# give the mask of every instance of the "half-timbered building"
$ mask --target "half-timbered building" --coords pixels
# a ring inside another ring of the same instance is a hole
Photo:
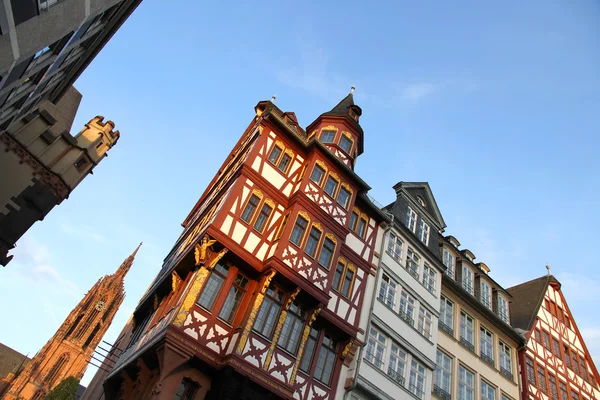
[[[600,399],[598,384],[600,377],[567,304],[559,281],[553,276],[550,274],[507,289],[513,297],[513,325],[524,333],[528,343],[519,353],[519,363],[521,367],[522,400],[593,400]]]
[[[363,151],[363,131],[359,123],[361,112],[351,93],[329,112],[322,114],[304,130],[299,125],[294,112],[283,112],[270,101],[258,102],[253,120],[185,220],[183,232],[166,258],[160,272],[134,313],[134,328],[130,339],[104,384],[106,399],[239,399],[285,398],[301,400],[334,398],[340,376],[344,376],[356,350],[364,341],[364,333],[359,327],[367,282],[376,269],[375,240],[383,214],[365,197],[369,187],[353,172],[356,159]]]

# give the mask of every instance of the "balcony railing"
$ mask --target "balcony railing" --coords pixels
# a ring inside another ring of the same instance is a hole
[[[433,390],[433,395],[442,400],[451,400],[451,395],[447,391],[436,385],[434,385]]]
[[[419,388],[415,385],[414,384],[410,384],[409,387],[409,391],[419,398],[422,399],[423,399],[424,395],[424,391]]]
[[[438,325],[440,329],[441,329],[445,332],[451,336],[454,336],[453,328],[441,321],[438,321]]]
[[[419,323],[417,327],[417,331],[424,337],[429,340],[431,339],[431,323],[428,328],[428,329],[429,330],[425,329],[425,325]]]
[[[413,326],[414,322],[414,319],[403,310],[401,308],[398,312],[399,315],[401,319],[402,319],[408,324],[412,326]]]
[[[475,350],[474,344],[464,337],[462,335],[460,338],[460,344],[462,345],[471,351],[474,352]]]
[[[463,279],[462,283],[462,287],[468,292],[471,294],[473,294],[473,287],[471,282],[467,280]]]
[[[449,277],[454,280],[455,278],[455,270],[453,269],[447,268],[445,272],[445,274]]]
[[[418,267],[418,265],[412,260],[408,258],[406,261],[406,269],[409,273],[411,275],[416,279],[419,280]]]
[[[389,377],[402,386],[404,386],[405,379],[404,376],[397,371],[395,370],[391,367],[389,367],[387,373]]]
[[[503,367],[501,367],[500,370],[501,374],[507,378],[512,381],[514,378],[512,372]]]
[[[482,360],[493,367],[494,365],[494,361],[492,357],[486,354],[483,354],[483,352],[480,356]]]
[[[396,249],[392,247],[388,247],[387,252],[388,255],[397,262],[400,263],[401,261],[401,251],[396,251]]]

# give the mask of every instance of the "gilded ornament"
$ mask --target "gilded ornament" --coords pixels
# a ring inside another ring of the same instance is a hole
[[[347,190],[350,194],[351,197],[353,193],[353,191],[350,185],[344,182],[340,184],[342,185],[341,186]]]
[[[213,269],[214,267],[223,256],[227,253],[229,249],[225,248],[223,248],[211,261],[206,267],[209,271]]]
[[[253,325],[257,314],[264,299],[264,293],[259,293],[256,298],[252,309],[240,338],[238,345],[237,352],[239,354],[241,354],[244,348]]]
[[[326,173],[328,170],[328,169],[325,163],[322,161],[318,159],[316,161],[317,166],[318,164]]]
[[[200,243],[195,245],[195,262],[196,260],[195,266],[199,266],[203,265],[206,260],[208,253],[208,248],[218,241],[209,239],[208,235],[205,235],[202,239]]]
[[[321,225],[319,224],[321,223],[313,223],[313,227],[317,229],[322,232],[323,232],[323,229]]]
[[[157,310],[157,309],[159,305],[159,299],[157,293],[154,293],[153,305],[153,309],[156,310]]]
[[[172,291],[175,292],[176,292],[180,285],[182,281],[182,280],[177,273],[178,272],[172,271]]]
[[[340,178],[339,177],[336,173],[332,172],[330,172],[329,175],[331,177],[335,180],[339,182],[340,182]]]
[[[336,133],[338,132],[338,128],[332,125],[330,125],[323,127],[321,130],[321,132],[326,131],[335,131]]]
[[[343,350],[342,353],[342,355],[344,358],[347,357],[354,343],[354,340],[350,340],[346,345]]]
[[[269,286],[272,280],[276,273],[276,270],[271,270],[267,276],[266,274],[265,280],[262,287],[261,293],[264,294],[266,290]]]
[[[337,245],[337,241],[334,235],[330,233],[328,233],[324,236],[327,238],[328,238],[332,241]]]
[[[305,211],[300,211],[299,210],[298,215],[303,217],[304,218],[309,222],[310,222],[310,218],[308,213]]]
[[[267,352],[263,367],[264,371],[268,371],[269,366],[282,329],[284,324],[287,317],[287,309],[281,312],[281,313],[272,338],[271,344]]]
[[[265,200],[265,204],[268,204],[271,208],[275,209],[276,208],[276,204],[275,203],[272,199],[269,198]]]
[[[252,192],[252,194],[260,198],[261,200],[263,197],[263,193],[258,189],[253,189]]]
[[[285,310],[288,310],[291,305],[300,291],[301,290],[300,287],[297,287],[294,292],[291,293],[285,305]]]
[[[205,280],[209,274],[209,270],[203,266],[197,273],[191,286],[183,301],[179,311],[174,320],[173,325],[177,327],[181,327],[184,323],[191,308],[195,302],[203,285]]]

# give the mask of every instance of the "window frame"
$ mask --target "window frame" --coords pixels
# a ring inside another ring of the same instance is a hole
[[[435,294],[436,287],[437,273],[430,265],[425,262],[423,268],[422,284],[431,294]]]
[[[392,309],[395,307],[395,302],[398,292],[399,283],[394,280],[391,276],[384,271],[380,283],[379,290],[378,299],[382,302],[387,306]],[[390,292],[392,292],[391,299],[391,305],[388,301],[390,297]],[[387,282],[384,281],[387,276]],[[392,281],[394,287],[391,286]],[[382,293],[383,290],[386,293]]]
[[[436,387],[442,390],[449,395],[452,391],[452,383],[453,361],[454,357],[449,356],[448,354],[438,348],[436,356],[436,367],[434,371],[434,391]],[[446,368],[445,359],[447,359],[449,368]]]
[[[327,175],[327,171],[321,166],[317,163],[316,162],[309,178],[309,179],[318,186],[321,187],[321,186],[326,175]],[[313,179],[315,172],[316,171],[320,171],[321,173],[320,177],[318,182]]]
[[[407,209],[406,221],[406,225],[409,230],[414,233],[416,232],[417,223],[418,217],[418,215],[409,205]]]
[[[419,223],[418,231],[417,235],[420,241],[424,243],[427,247],[429,244],[431,229],[428,223],[425,222],[423,218],[420,218]]]
[[[317,357],[317,362],[314,368],[313,377],[315,379],[328,387],[331,387],[331,383],[334,373],[337,360],[337,342],[332,339],[327,333],[322,333],[321,343],[319,347],[319,353]],[[327,380],[323,379],[323,375],[327,369],[327,364],[330,360],[332,362],[328,373],[327,371]],[[323,353],[325,353],[324,366],[320,367],[320,361],[321,363]],[[320,368],[322,369],[320,376],[317,375]],[[326,345],[326,339],[328,342]]]
[[[462,285],[461,285],[469,294],[474,295],[474,271],[463,263],[462,266]],[[467,276],[471,277],[470,278],[470,282],[467,282]],[[465,270],[469,272],[468,274],[465,274]]]
[[[254,219],[253,229],[258,232],[262,234],[267,226],[268,227],[271,218],[273,214],[274,208],[271,204],[265,200],[260,208],[260,210],[256,216],[255,221]],[[261,225],[257,227],[259,220],[263,215],[264,217],[261,223]],[[265,208],[267,208],[269,212],[265,212]]]
[[[475,319],[469,314],[462,309],[460,312],[460,338],[462,342],[462,338],[473,347],[472,351],[475,352]],[[471,334],[471,340],[465,335],[463,335],[463,329],[466,334]],[[471,325],[469,330],[469,320]],[[464,319],[464,324],[463,322]]]
[[[342,133],[339,141],[338,144],[341,150],[345,152],[346,154],[350,156],[354,145],[354,141],[353,140]],[[349,148],[347,149],[344,148],[342,144],[342,141],[345,139],[349,144]]]
[[[298,248],[302,248],[302,244],[308,227],[310,223],[310,219],[304,216],[299,213],[294,224],[290,233],[289,240],[289,242],[295,244]],[[296,230],[296,229],[299,225],[302,230],[302,231],[297,242],[293,240],[294,234]],[[306,224],[303,228],[298,224],[299,220],[303,220]]]
[[[210,274],[206,279],[203,285],[199,295],[195,302],[199,306],[203,309],[212,314],[214,311],[218,302],[218,300],[227,282],[231,272],[232,268],[229,264],[219,262],[211,269]],[[220,281],[219,285],[212,295],[212,299],[208,298],[210,302],[210,305],[205,305],[201,303],[203,296],[207,293],[206,291],[213,280],[214,276],[221,280]],[[223,268],[227,272],[223,273],[219,268],[219,267]]]
[[[280,335],[277,342],[277,346],[289,353],[295,355],[297,354],[301,340],[301,337],[305,322],[304,314],[302,309],[294,300],[287,311],[286,318],[282,327]],[[290,325],[289,333],[284,333],[285,327],[288,326],[288,320]],[[291,343],[294,348],[289,348]],[[281,343],[285,340],[285,344]],[[300,328],[296,330],[297,326]]]
[[[480,302],[487,308],[491,310],[492,310],[492,285],[484,279],[480,278],[479,297]]]
[[[285,292],[280,288],[272,283],[264,293],[264,297],[261,305],[259,309],[252,327],[252,331],[259,335],[268,339],[272,339],[280,315],[283,309],[283,300],[285,296]],[[261,320],[261,316],[265,307],[269,307],[268,311],[264,311],[264,319]],[[270,313],[272,309],[276,309],[274,314]],[[262,326],[257,327],[257,324],[261,324]],[[272,319],[269,318],[273,315]],[[265,330],[269,330],[266,333]]]
[[[261,195],[256,193],[252,192],[247,200],[242,212],[240,215],[240,220],[244,222],[250,226],[261,203],[262,199]],[[254,208],[246,218],[246,215],[250,206],[253,206]],[[252,202],[253,199],[257,199],[255,206]]]
[[[442,295],[440,299],[440,315],[439,320],[453,331],[453,325],[454,319],[453,315],[454,307],[454,302],[448,298]],[[448,305],[450,305],[450,324],[447,323],[446,318],[447,320]]]
[[[320,250],[318,260],[319,265],[320,265],[330,271],[331,266],[336,250],[337,242],[326,234],[325,234]],[[322,258],[325,250],[330,251],[330,255],[328,256],[327,265],[322,262]],[[331,243],[331,249],[325,246],[329,243]]]
[[[371,325],[369,332],[367,336],[367,340],[364,358],[370,363],[378,369],[383,370],[386,360],[386,356],[387,344],[388,338],[378,329],[372,326]],[[378,354],[381,356],[378,359]]]
[[[323,192],[333,199],[335,199],[341,183],[340,180],[335,178],[330,172],[325,180],[325,183],[323,187]],[[332,190],[331,193],[327,190],[328,185],[330,181],[335,182],[335,185]]]
[[[455,264],[456,258],[454,254],[449,250],[445,247],[443,250],[443,263],[446,267],[447,268],[445,273],[453,279],[455,279]]]
[[[323,144],[333,144],[337,143],[335,141],[337,134],[337,130],[329,129],[324,129],[320,132],[319,139]],[[325,141],[324,139],[324,135],[326,134],[332,134],[333,136],[332,135],[331,141]]]
[[[480,325],[480,347],[479,345],[480,356],[486,361],[491,361],[491,365],[495,365],[494,348],[494,334],[488,329],[482,325]],[[489,358],[489,360],[485,360],[484,356]]]
[[[313,223],[308,233],[304,246],[304,251],[307,256],[314,260],[320,245],[323,235],[323,231]],[[314,242],[314,246],[309,251],[309,244],[313,244]],[[318,232],[318,236],[313,235],[314,232]]]
[[[498,293],[497,301],[498,309],[498,313],[497,313],[501,320],[508,324],[510,324],[510,315],[509,302],[503,295],[499,294]]]
[[[217,317],[231,326],[235,320],[241,304],[243,303],[244,298],[247,294],[250,286],[250,280],[235,267],[235,276],[233,272],[230,278],[232,283],[225,282],[225,286],[229,286],[227,293],[219,307],[219,312]],[[222,314],[229,299],[231,293],[235,293],[234,296],[238,293],[242,293],[240,297],[233,300],[233,306],[230,312],[229,320],[223,317]],[[238,278],[241,278],[241,282],[238,282]]]
[[[336,198],[336,202],[346,210],[347,210],[350,204],[352,196],[352,192],[346,188],[342,185],[341,185],[338,191]],[[340,196],[343,190],[347,195],[347,199],[346,197],[345,203],[340,202]]]
[[[279,159],[281,158],[282,154],[284,154],[285,148],[280,146],[279,144],[275,143],[268,156],[267,159],[270,163],[276,167],[277,167]],[[275,155],[277,156],[273,157],[273,152],[274,154],[275,150],[276,150],[280,151]]]
[[[475,374],[469,369],[462,364],[459,364],[458,379],[458,400],[475,400]],[[469,383],[469,379],[463,379],[463,374],[465,378],[471,377],[470,381]],[[460,389],[463,387],[466,388],[464,392]],[[467,397],[463,397],[463,393],[467,395]],[[468,395],[470,391],[470,397]]]

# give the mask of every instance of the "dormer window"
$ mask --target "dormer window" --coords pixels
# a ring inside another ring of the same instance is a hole
[[[487,307],[487,308],[492,309],[491,294],[491,286],[486,281],[482,280],[481,279],[480,286],[480,299],[481,303]]]
[[[469,293],[473,295],[473,271],[469,268],[464,265],[462,267],[462,285],[465,290]]]
[[[415,211],[410,207],[408,207],[406,219],[406,225],[408,229],[414,233],[416,229],[417,215]]]
[[[324,143],[334,143],[334,141],[336,133],[335,131],[322,131],[321,136],[321,141]]]
[[[350,154],[350,152],[352,148],[353,143],[352,142],[349,138],[344,135],[342,135],[339,143],[340,147],[345,153]]]

